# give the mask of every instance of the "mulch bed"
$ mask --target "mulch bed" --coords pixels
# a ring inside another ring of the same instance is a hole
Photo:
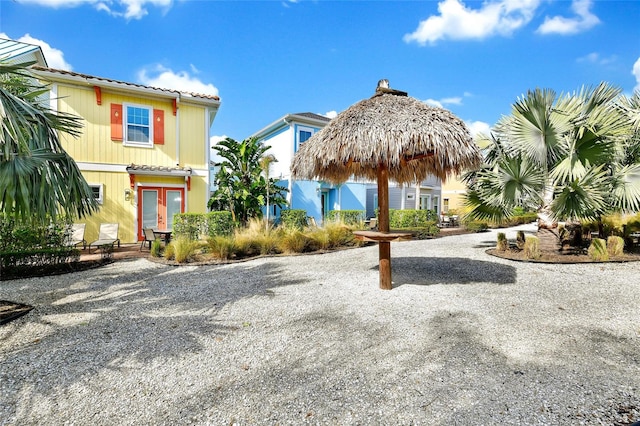
[[[486,253],[493,256],[511,260],[520,261],[544,263],[564,264],[583,263],[627,262],[636,261],[640,261],[640,253],[636,252],[630,253],[624,253],[622,256],[612,257],[607,261],[595,261],[588,256],[584,251],[570,250],[547,251],[543,251],[540,258],[536,259],[529,259],[524,256],[524,251],[513,247],[505,251],[499,251],[494,248],[486,250]]]
[[[113,261],[110,259],[101,260],[80,261],[55,265],[47,265],[35,266],[29,265],[13,267],[4,267],[0,276],[0,281],[20,279],[32,277],[43,277],[63,274],[81,271],[94,268]]]

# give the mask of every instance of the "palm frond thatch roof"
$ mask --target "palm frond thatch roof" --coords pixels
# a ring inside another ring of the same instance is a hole
[[[481,159],[480,153],[464,123],[450,112],[441,108],[433,107],[392,89],[379,90],[372,98],[358,102],[340,114],[325,127],[302,144],[292,163],[291,170],[294,178],[324,180],[335,183],[344,182],[352,176],[357,179],[376,180],[377,170],[382,166],[387,168],[390,179],[404,184],[423,180],[429,175],[434,175],[444,180],[449,176],[478,165]]]

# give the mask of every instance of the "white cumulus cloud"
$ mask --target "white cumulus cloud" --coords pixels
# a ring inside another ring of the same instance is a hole
[[[73,67],[64,58],[64,53],[60,50],[53,47],[44,41],[33,37],[28,33],[23,36],[15,40],[21,42],[40,46],[49,67],[59,69],[71,71]],[[12,39],[4,33],[0,33],[0,38]]]
[[[138,80],[145,85],[159,88],[170,89],[198,94],[217,96],[219,95],[218,89],[212,84],[203,82],[186,71],[179,71],[177,72],[159,65],[153,67],[142,69],[138,74]]]
[[[335,118],[338,114],[335,110],[327,112],[323,115],[331,119]]]
[[[473,121],[471,122],[465,122],[465,123],[469,129],[472,136],[475,140],[481,134],[487,136],[489,136],[491,132],[491,126],[487,123],[480,121]]]
[[[508,36],[518,29],[529,23],[540,3],[540,0],[505,0],[484,2],[479,9],[471,9],[459,0],[443,0],[438,5],[439,15],[431,16],[420,22],[418,27],[414,32],[403,36],[406,43],[415,42],[421,45],[432,44],[439,40],[448,39],[456,40],[471,39],[482,39],[496,35]]]
[[[123,17],[126,19],[140,19],[148,14],[148,6],[152,6],[162,8],[165,12],[172,6],[173,0],[17,0],[21,3],[35,4],[47,7],[57,8],[66,7],[76,7],[89,4],[96,8],[97,10],[106,12],[117,17]]]
[[[546,17],[544,21],[537,30],[538,33],[545,34],[553,34],[570,35],[585,31],[600,23],[599,18],[590,11],[592,4],[592,0],[573,0],[571,7],[576,16],[569,18],[560,16]]]
[[[442,108],[443,108],[443,104],[439,101],[434,99],[429,98],[429,99],[422,101],[425,103],[431,106]]]

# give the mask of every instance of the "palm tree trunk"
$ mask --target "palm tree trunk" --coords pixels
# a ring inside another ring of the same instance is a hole
[[[546,183],[543,198],[543,204],[541,208],[537,211],[538,217],[538,229],[553,229],[557,228],[557,221],[553,220],[553,215],[550,207],[552,203],[553,199],[553,188],[550,182]]]

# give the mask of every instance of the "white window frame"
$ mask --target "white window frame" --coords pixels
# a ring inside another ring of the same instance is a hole
[[[94,197],[98,203],[98,204],[102,205],[104,200],[103,185],[102,183],[88,183],[89,186],[92,190],[92,195],[96,195],[95,194],[93,190],[94,188],[98,188],[98,197],[96,198]]]
[[[130,103],[123,103],[123,144],[126,146],[153,148],[154,142],[153,128],[154,126],[153,107],[147,105],[143,105]],[[130,107],[144,109],[148,111],[149,117],[149,142],[130,141],[128,134],[129,127],[128,118],[128,108]]]

